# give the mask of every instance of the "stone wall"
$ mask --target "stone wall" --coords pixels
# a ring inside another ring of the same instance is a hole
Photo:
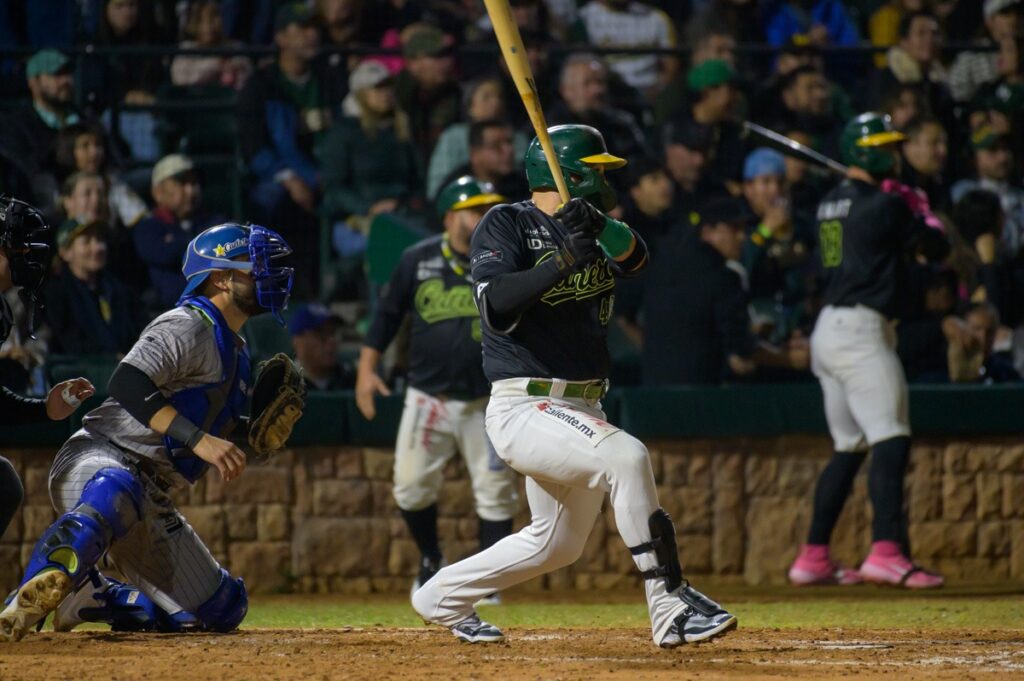
[[[313,447],[294,450],[278,458],[273,466],[248,469],[238,481],[223,485],[214,473],[177,497],[179,507],[216,556],[255,591],[341,592],[400,591],[408,588],[419,557],[391,497],[391,451],[348,447]],[[732,575],[754,584],[784,582],[786,570],[808,528],[813,485],[829,454],[829,442],[821,437],[790,436],[781,438],[710,439],[654,443],[650,447],[662,503],[675,519],[684,566],[689,574]],[[1024,446],[1009,439],[981,439],[966,443],[919,439],[915,444],[907,483],[912,542],[918,562],[943,572],[950,580],[989,581],[1024,581]],[[8,454],[26,482],[26,502],[0,543],[0,590],[15,586],[35,540],[55,517],[45,486],[51,451],[16,451]],[[611,588],[637,582],[632,562],[616,532],[613,516],[607,504],[577,564],[532,582],[529,588]],[[447,470],[440,502],[440,531],[449,561],[467,555],[476,549],[476,525],[472,497],[463,465],[454,461]],[[864,468],[834,536],[835,555],[849,565],[861,560],[869,545],[870,518]],[[517,528],[529,519],[523,500]]]

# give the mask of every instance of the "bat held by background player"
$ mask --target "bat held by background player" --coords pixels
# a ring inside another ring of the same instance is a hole
[[[749,121],[744,121],[742,125],[743,131],[743,137],[753,139],[787,156],[825,168],[839,175],[846,176],[849,171],[849,167],[787,136]]]

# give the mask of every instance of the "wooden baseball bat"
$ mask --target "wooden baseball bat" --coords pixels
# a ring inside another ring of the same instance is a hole
[[[748,121],[744,121],[743,126],[743,136],[752,137],[785,155],[823,167],[841,176],[845,176],[849,170],[847,166],[779,133]]]
[[[509,0],[483,0],[504,58],[543,151],[562,201],[567,204],[571,197],[551,142],[536,85],[518,27],[511,13]]]

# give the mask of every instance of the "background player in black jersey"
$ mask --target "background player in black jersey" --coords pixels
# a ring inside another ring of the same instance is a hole
[[[484,322],[484,371],[492,386],[486,419],[487,431],[501,459],[527,477],[526,488],[532,517],[530,525],[488,549],[443,569],[413,595],[413,607],[428,621],[449,627],[456,637],[469,642],[501,641],[503,632],[480,619],[472,606],[478,598],[573,563],[580,555],[608,493],[618,530],[645,579],[654,641],[665,648],[706,639],[735,626],[736,619],[683,580],[672,522],[659,504],[649,453],[640,441],[607,422],[599,402],[606,392],[610,361],[605,338],[613,310],[615,277],[636,275],[647,263],[647,247],[631,228],[603,213],[615,207],[616,196],[603,174],[626,163],[608,152],[600,132],[588,126],[567,125],[550,128],[551,140],[573,199],[563,207],[550,170],[537,138],[528,148],[525,160],[533,200],[491,208],[474,233],[471,259],[475,298]]]
[[[480,320],[472,295],[468,256],[471,234],[487,209],[505,200],[487,183],[465,175],[441,189],[436,203],[445,228],[444,234],[425,239],[406,250],[383,293],[360,354],[356,391],[358,408],[368,420],[375,417],[374,396],[390,392],[376,371],[381,356],[393,340],[406,316],[411,314],[408,387],[396,442],[394,476],[394,498],[421,553],[420,569],[413,590],[430,579],[443,562],[437,528],[437,505],[445,465],[457,450],[461,452],[471,478],[479,522],[479,546],[483,550],[510,533],[517,502],[515,475],[496,455],[484,430],[484,415],[489,387],[481,367]],[[498,597],[486,595],[493,603]]]
[[[47,272],[49,248],[44,244],[48,226],[41,214],[29,205],[10,197],[0,196],[0,294],[17,285],[29,304],[30,310],[35,304],[33,298],[41,286]],[[13,425],[65,419],[73,413],[81,403],[96,392],[90,382],[82,377],[56,384],[44,399],[25,398],[13,393],[5,387],[0,386],[0,424]],[[24,490],[16,470],[8,459],[0,457],[0,537],[4,534],[24,496]],[[11,330],[13,322],[11,309],[5,299],[0,295],[0,345],[4,342]]]
[[[793,584],[854,584],[863,580],[919,588],[940,587],[944,579],[913,564],[907,555],[902,484],[910,452],[907,381],[895,350],[894,322],[903,314],[907,259],[917,255],[933,260],[944,258],[950,249],[944,235],[912,211],[903,195],[883,191],[884,180],[899,173],[896,146],[905,136],[892,129],[888,115],[864,113],[847,124],[841,138],[844,162],[851,166],[848,177],[824,197],[817,214],[822,263],[825,274],[824,306],[811,337],[811,363],[822,387],[827,421],[836,451],[818,481],[814,501],[814,512],[808,539],[788,573]],[[873,455],[867,485],[873,509],[872,548],[858,572],[838,566],[829,556],[830,535],[869,447]]]

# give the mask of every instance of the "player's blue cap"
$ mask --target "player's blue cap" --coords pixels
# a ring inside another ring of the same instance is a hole
[[[295,336],[313,330],[317,330],[331,322],[339,320],[325,305],[318,303],[301,305],[291,316],[288,322],[288,328],[290,335]]]
[[[748,181],[766,175],[775,175],[780,176],[785,175],[785,160],[782,154],[767,147],[759,147],[750,153],[745,160],[743,173],[744,179]]]
[[[291,249],[282,237],[273,231],[257,225],[244,225],[236,223],[226,223],[209,228],[198,235],[188,244],[182,263],[182,272],[188,281],[180,299],[193,295],[213,271],[233,269],[249,272],[255,283],[258,304],[271,312],[283,324],[281,313],[286,308],[291,289],[294,272],[293,268],[274,265],[272,261],[292,253]]]

